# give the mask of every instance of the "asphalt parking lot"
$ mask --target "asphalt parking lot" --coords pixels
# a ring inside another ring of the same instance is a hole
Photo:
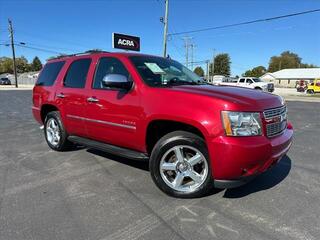
[[[295,141],[289,153],[276,167],[260,176],[253,182],[237,189],[220,191],[204,198],[185,200],[168,197],[157,189],[151,180],[146,163],[127,160],[90,149],[82,149],[61,153],[49,150],[37,123],[33,120],[31,112],[31,90],[17,91],[0,91],[0,240],[53,239],[65,240],[77,239],[118,240],[135,239],[247,239],[297,239],[301,240],[320,239],[320,159],[319,155],[320,145],[320,120],[319,103],[301,102],[288,102],[289,116],[295,129]]]

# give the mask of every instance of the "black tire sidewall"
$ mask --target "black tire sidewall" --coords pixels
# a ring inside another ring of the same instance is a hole
[[[149,165],[151,176],[156,185],[164,192],[171,196],[182,198],[194,198],[204,196],[214,187],[210,159],[206,145],[203,139],[194,134],[187,132],[181,131],[177,131],[172,133],[168,134],[161,138],[155,146],[152,152],[150,159]],[[177,191],[171,188],[165,183],[160,174],[160,162],[162,157],[168,150],[177,145],[186,145],[195,148],[201,152],[205,158],[205,161],[207,161],[208,167],[208,173],[207,177],[205,181],[196,191],[189,193]]]

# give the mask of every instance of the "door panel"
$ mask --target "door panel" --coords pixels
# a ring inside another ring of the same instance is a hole
[[[89,102],[86,108],[86,118],[87,116],[86,125],[90,138],[112,144],[135,149],[139,145],[135,139],[137,130],[141,116],[141,110],[139,102],[139,98],[135,90],[129,93],[120,93],[119,91],[109,90],[93,90],[91,92],[92,97],[94,97],[100,102]]]
[[[98,62],[96,72],[92,82],[92,87],[89,92],[89,99],[87,99],[86,116],[86,125],[89,137],[93,139],[120,146],[139,150],[142,146],[137,141],[137,130],[138,130],[143,111],[140,105],[140,99],[137,88],[135,86],[129,91],[110,89],[103,86],[103,78],[108,74],[120,74],[125,76],[128,80],[133,81],[131,78],[129,73],[123,63],[115,57],[103,57]],[[93,99],[96,101],[89,101]]]
[[[84,104],[86,104],[86,99],[84,95],[84,90],[74,89],[64,88],[66,89],[62,89],[57,93],[56,97],[62,94],[64,97],[60,100],[62,103],[64,117],[63,115],[64,123],[65,127],[68,133],[81,136],[85,136],[86,134],[86,129],[85,129],[83,120],[81,118],[85,117]]]
[[[85,107],[87,103],[86,98],[86,94],[85,85],[87,77],[91,62],[91,58],[86,58],[73,61],[68,68],[67,72],[63,81],[61,88],[57,90],[56,95],[56,99],[60,102],[60,106],[62,106],[62,112],[65,126],[68,133],[81,136],[86,136],[87,132],[85,127],[83,118],[85,117]]]

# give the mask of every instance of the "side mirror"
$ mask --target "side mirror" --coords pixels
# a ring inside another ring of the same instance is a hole
[[[108,74],[103,78],[102,82],[103,86],[110,88],[117,89],[123,89],[129,91],[132,87],[133,82],[128,80],[128,79],[125,75],[117,74]]]

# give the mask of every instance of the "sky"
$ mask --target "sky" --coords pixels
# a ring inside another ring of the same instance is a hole
[[[112,49],[112,31],[141,37],[141,52],[149,54],[162,55],[163,25],[159,20],[164,14],[164,0],[77,0],[58,0],[54,1],[44,0],[0,0],[0,56],[11,56],[11,48],[1,45],[9,41],[8,26],[8,17],[12,20],[16,42],[24,42],[26,47],[38,48],[32,49],[16,46],[16,56],[24,56],[30,61],[37,55],[44,62],[48,58],[61,52],[69,54],[97,48],[109,51],[120,51]],[[278,55],[282,52],[287,50],[295,52],[301,57],[303,62],[315,64],[320,66],[320,12],[254,24],[192,34],[188,34],[194,45],[194,62],[211,59],[214,54],[227,53],[231,56],[231,67],[232,75],[240,75],[247,70],[259,65],[267,67],[271,56]],[[300,0],[225,0],[221,1],[207,0],[169,0],[169,21],[168,54],[173,58],[185,64],[184,35],[170,36],[170,33],[185,31],[230,24],[310,10],[320,8],[320,1]]]

